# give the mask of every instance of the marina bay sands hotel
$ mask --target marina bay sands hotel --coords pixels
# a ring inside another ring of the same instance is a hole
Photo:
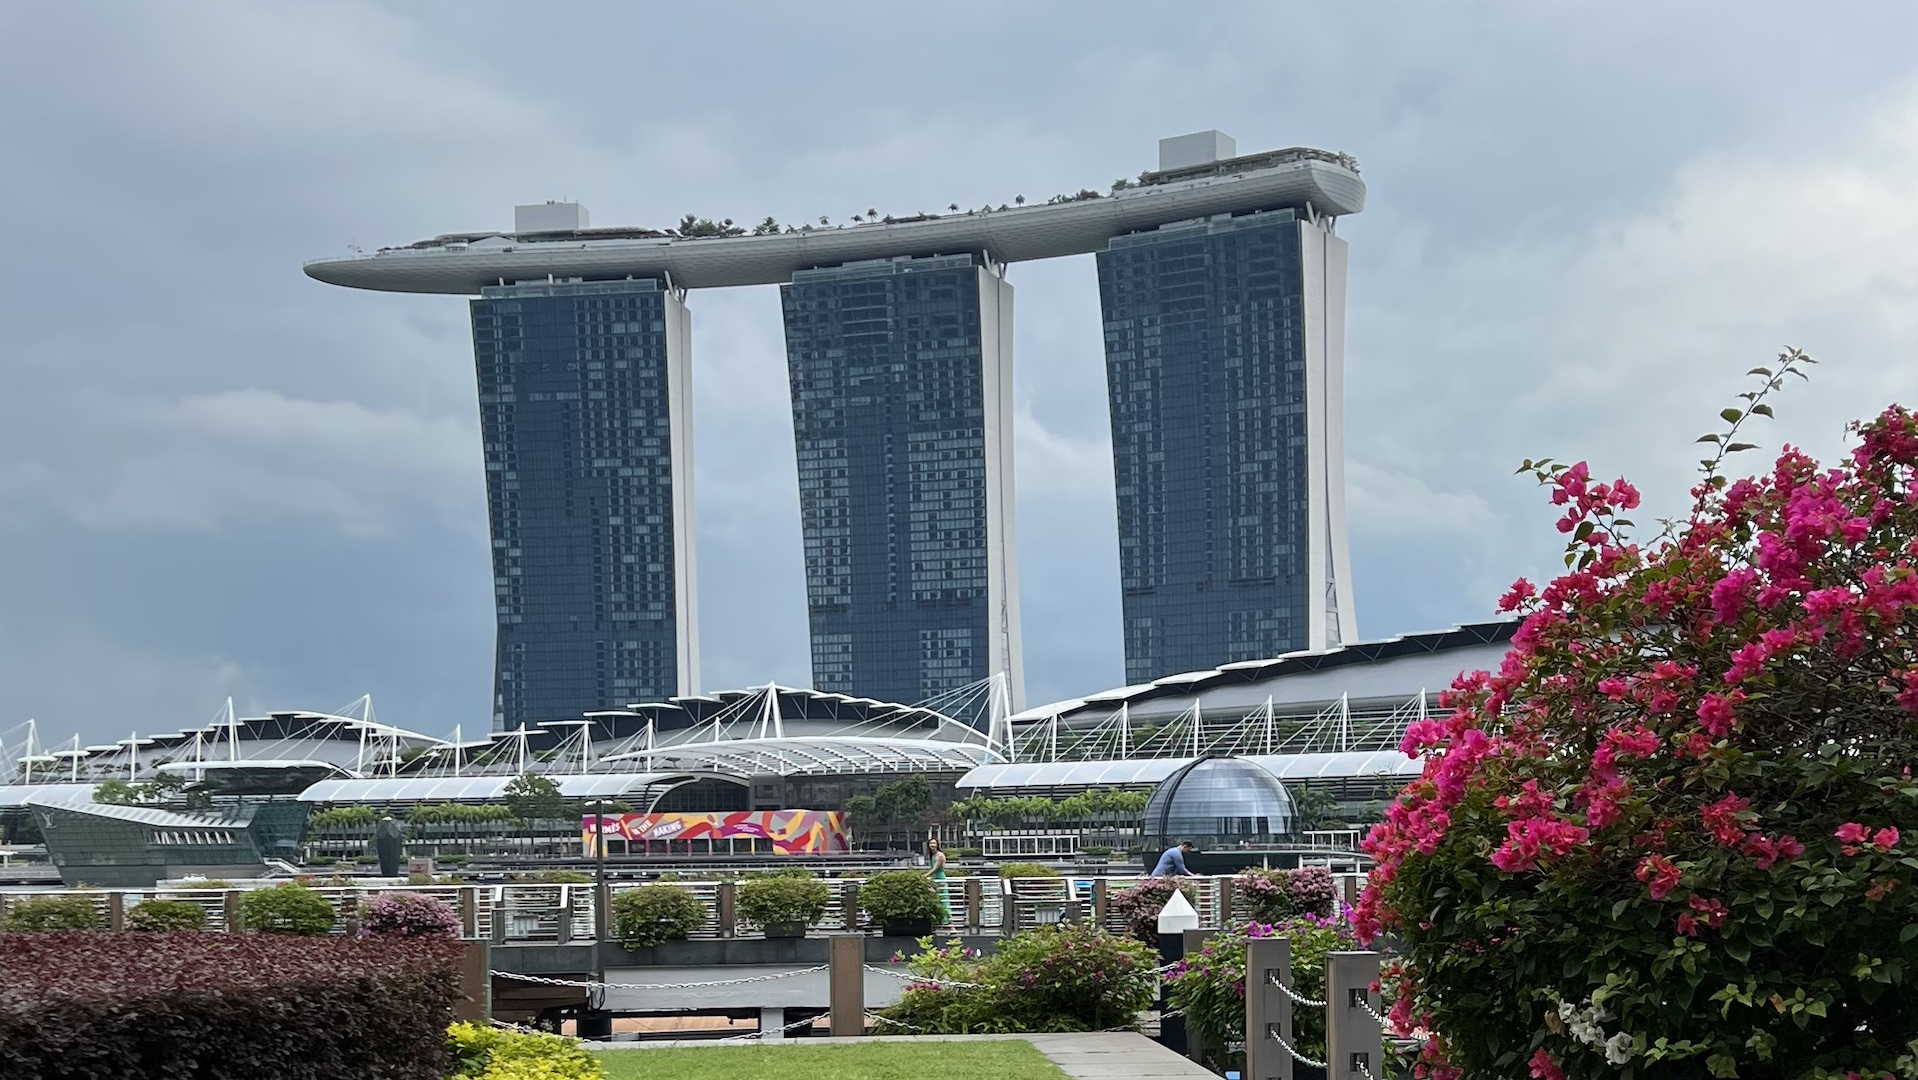
[[[1349,155],[1299,148],[1239,156],[1231,139],[1215,131],[1161,140],[1159,167],[1104,194],[1086,191],[1045,203],[813,227],[593,228],[577,203],[518,207],[514,230],[459,233],[303,267],[317,281],[372,290],[470,296],[497,605],[495,725],[510,728],[699,691],[691,455],[692,290],[776,283],[783,308],[796,451],[815,690],[919,703],[1003,671],[1019,708],[1023,684],[1014,520],[1012,263],[1094,252],[1100,289],[1117,499],[1127,681],[1133,682],[1356,640],[1342,477],[1342,380],[1347,249],[1335,221],[1364,208],[1365,188]]]

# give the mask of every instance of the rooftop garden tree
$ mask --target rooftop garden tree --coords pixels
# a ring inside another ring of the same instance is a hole
[[[1412,725],[1403,747],[1426,765],[1365,842],[1378,864],[1355,918],[1361,938],[1395,937],[1403,959],[1386,986],[1396,1027],[1431,1031],[1419,1069],[1431,1077],[1779,1077],[1918,1076],[1918,855],[1903,835],[1918,825],[1918,638],[1918,418],[1898,405],[1853,428],[1858,445],[1831,468],[1788,446],[1766,474],[1729,483],[1721,471],[1749,417],[1772,415],[1766,400],[1811,359],[1792,349],[1725,418],[1687,517],[1644,545],[1630,538],[1638,492],[1625,480],[1597,483],[1585,463],[1526,462],[1563,510],[1567,572],[1540,590],[1521,579],[1500,604],[1525,616],[1500,670],[1462,675],[1445,698],[1450,715]]]

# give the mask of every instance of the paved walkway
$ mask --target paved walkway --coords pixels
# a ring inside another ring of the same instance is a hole
[[[1074,1080],[1219,1080],[1215,1074],[1138,1033],[1129,1032],[989,1035],[866,1036],[854,1038],[804,1038],[765,1042],[760,1045],[821,1047],[856,1042],[908,1042],[1000,1040],[1026,1040]],[[650,1041],[585,1044],[593,1050],[638,1050],[669,1047],[713,1047],[720,1044],[710,1040]]]

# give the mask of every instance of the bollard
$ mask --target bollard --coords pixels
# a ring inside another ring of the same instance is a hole
[[[1379,979],[1380,959],[1376,952],[1335,952],[1326,955],[1327,1080],[1383,1080],[1383,1038],[1380,1024],[1371,1011],[1379,1009],[1371,985]]]
[[[108,894],[108,915],[109,929],[114,932],[120,932],[126,930],[125,917],[126,909],[125,894],[119,891],[115,891]]]
[[[1247,946],[1245,977],[1246,999],[1244,1080],[1294,1080],[1293,1057],[1271,1036],[1275,1032],[1288,1045],[1296,1046],[1292,1013],[1293,1002],[1278,986],[1293,986],[1289,940],[1282,937],[1249,939]]]
[[[1158,1006],[1160,1017],[1160,1028],[1159,1043],[1167,1049],[1182,1055],[1187,1051],[1187,1031],[1183,1014],[1175,1012],[1171,1009],[1166,993],[1168,982],[1162,976],[1160,983]],[[1167,932],[1158,934],[1158,951],[1162,967],[1184,959],[1185,954],[1183,933]]]
[[[1206,942],[1218,934],[1218,930],[1206,929],[1183,931],[1183,956],[1188,957],[1196,956],[1202,949]],[[1199,1033],[1188,1028],[1186,1034],[1188,1044],[1186,1050],[1188,1058],[1195,1062],[1203,1062],[1208,1051],[1215,1048],[1210,1047]]]
[[[834,1037],[860,1036],[864,1034],[864,935],[840,933],[829,938],[830,1035]]]
[[[976,933],[983,923],[983,888],[980,880],[975,877],[965,879],[966,926]]]
[[[455,1019],[484,1026],[490,1024],[492,1011],[490,961],[490,945],[485,941],[469,940],[462,943],[459,973],[459,994],[454,1003]]]
[[[717,931],[720,937],[725,938],[735,937],[737,928],[737,885],[733,882],[722,882],[717,885],[716,899]]]
[[[858,898],[858,883],[849,881],[845,886],[841,896],[843,928],[847,933],[856,932],[859,926],[860,908]]]
[[[475,887],[468,886],[460,889],[459,900],[459,910],[462,927],[462,937],[469,939],[478,938],[478,914],[477,891]]]

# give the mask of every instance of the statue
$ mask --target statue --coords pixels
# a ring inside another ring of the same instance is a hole
[[[376,826],[374,844],[379,863],[381,877],[398,877],[404,857],[403,825],[390,815],[381,818]]]

